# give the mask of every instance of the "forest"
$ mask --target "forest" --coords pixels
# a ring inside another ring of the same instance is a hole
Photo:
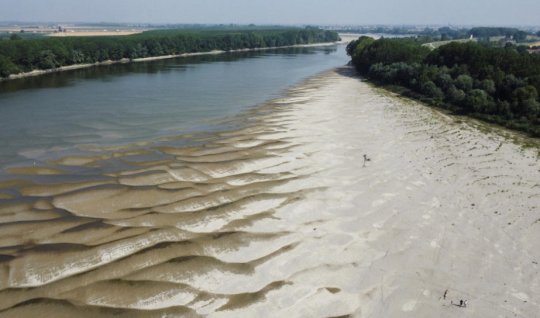
[[[471,116],[526,132],[535,137],[540,137],[540,102],[539,98],[540,84],[540,55],[521,50],[514,46],[499,48],[492,47],[473,42],[463,43],[453,42],[431,51],[416,39],[381,39],[377,40],[367,37],[361,37],[347,46],[347,53],[352,57],[352,63],[361,74],[375,83],[390,87],[404,95],[418,99],[429,104],[448,109],[460,114]]]
[[[437,28],[433,28],[427,27],[423,29],[419,29],[411,26],[381,26],[371,27],[367,26],[365,27],[356,27],[345,29],[337,29],[338,32],[352,33],[350,32],[365,34],[371,33],[376,34],[385,34],[409,36],[414,36],[419,38],[423,38],[427,41],[444,41],[458,39],[466,39],[471,36],[485,42],[489,42],[491,38],[501,37],[515,40],[517,42],[537,41],[533,38],[540,35],[540,31],[536,33],[530,31],[526,31],[515,28],[503,27],[486,27],[460,28],[455,28],[446,26]]]
[[[340,39],[337,33],[316,28],[281,28],[283,29],[209,30],[155,30],[127,36],[87,37],[47,37],[31,39],[23,39],[15,37],[9,40],[0,41],[0,77],[5,78],[12,74],[36,70],[53,69],[63,66],[78,64],[102,62],[109,60],[117,61],[124,59],[130,59],[198,52],[208,52],[214,50],[221,50],[228,51],[238,49],[249,49],[336,41]]]

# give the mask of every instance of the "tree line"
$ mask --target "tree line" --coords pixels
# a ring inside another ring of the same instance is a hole
[[[540,138],[540,102],[539,98],[540,84],[540,55],[516,49],[516,47],[496,48],[482,45],[474,42],[462,43],[453,42],[431,51],[415,39],[381,39],[377,40],[367,37],[362,37],[347,46],[347,53],[351,56],[353,64],[361,74],[379,84],[397,86],[402,94],[419,99],[427,103],[500,124],[507,127],[524,131]]]
[[[430,39],[432,41],[459,39],[469,38],[472,34],[475,38],[483,39],[487,39],[491,37],[503,37],[512,38],[518,42],[522,42],[526,40],[528,35],[535,36],[533,35],[540,36],[540,30],[536,33],[526,31],[515,28],[505,27],[486,27],[460,28],[443,27],[437,28],[431,28],[427,27],[421,30],[414,27],[379,26],[373,27],[365,26],[367,27],[358,27],[346,29],[337,29],[338,32],[372,33],[379,34],[406,35]]]
[[[63,66],[78,64],[102,62],[109,60],[133,59],[166,55],[171,55],[218,50],[228,51],[238,49],[249,49],[336,41],[340,39],[336,32],[322,30],[317,28],[282,28],[284,29],[238,30],[155,30],[127,36],[42,38],[23,40],[15,38],[7,41],[0,41],[0,77],[8,77],[13,74],[35,70],[53,69]]]
[[[516,28],[500,27],[475,27],[468,32],[476,38],[487,38],[491,37],[504,36],[509,38],[512,37],[516,41],[521,42],[526,40],[529,33],[525,31]]]

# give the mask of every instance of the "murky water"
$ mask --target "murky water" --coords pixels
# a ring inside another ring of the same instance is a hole
[[[318,72],[347,63],[342,47],[326,47],[214,56],[95,68],[0,84],[0,161],[2,168],[0,183],[0,315],[32,317],[36,314],[59,317],[115,315],[135,316],[194,315],[246,306],[286,282],[250,280],[250,276],[265,259],[284,252],[294,245],[295,237],[286,231],[244,233],[241,229],[246,224],[270,217],[274,209],[297,200],[303,191],[277,191],[278,187],[303,176],[286,170],[270,171],[287,160],[286,154],[293,145],[273,134],[284,130],[275,111],[282,106],[278,100],[267,104],[263,102],[281,96],[290,85]]]
[[[222,119],[281,94],[289,86],[306,77],[327,69],[345,64],[347,60],[343,46],[339,47],[300,48],[183,58],[125,65],[106,66],[0,83],[0,167],[38,163],[64,154],[84,150],[89,146],[119,145],[134,142],[146,142],[160,137],[171,136],[193,132],[210,131],[223,128]]]
[[[383,93],[351,76],[351,69],[345,68],[309,78],[282,96],[209,122],[208,129],[196,129],[118,144],[98,143],[74,146],[79,152],[58,150],[50,160],[7,167],[0,189],[0,317],[266,317],[379,317],[534,316],[538,311],[540,279],[537,274],[539,232],[538,152],[521,148],[499,134],[487,134],[472,121],[448,116],[421,105]],[[470,300],[466,309],[451,304],[460,299]],[[372,161],[362,162],[365,153]]]

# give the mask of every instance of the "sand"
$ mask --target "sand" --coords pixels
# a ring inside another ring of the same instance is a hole
[[[330,317],[348,315],[355,317],[535,317],[540,311],[540,248],[540,179],[538,149],[525,149],[514,141],[512,133],[468,119],[454,117],[369,86],[345,68],[318,75],[291,89],[288,95],[242,114],[233,120],[243,123],[243,129],[219,133],[189,136],[204,143],[187,149],[173,145],[147,146],[156,155],[152,160],[135,160],[128,155],[134,150],[108,148],[86,160],[60,160],[47,169],[63,170],[81,164],[80,169],[106,167],[111,157],[130,165],[87,180],[69,184],[60,176],[44,185],[38,173],[33,182],[3,182],[19,192],[20,199],[0,205],[2,260],[0,264],[0,317],[27,317],[50,314],[59,317],[125,316],[130,317],[189,316],[230,317]],[[461,300],[469,301],[466,308],[453,305]],[[16,172],[28,177],[35,168]]]
[[[51,33],[46,36],[52,37],[84,37],[107,36],[124,36],[142,33],[144,30],[137,30],[135,31],[79,31],[59,32]]]

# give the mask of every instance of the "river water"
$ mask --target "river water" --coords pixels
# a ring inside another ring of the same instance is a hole
[[[275,166],[278,153],[286,155],[290,146],[284,139],[256,139],[279,130],[281,124],[269,125],[264,118],[283,105],[278,101],[290,93],[287,88],[321,72],[347,63],[343,45],[205,56],[122,65],[105,66],[0,83],[0,316],[15,317],[53,316],[57,317],[136,316],[153,317],[202,315],[247,306],[256,298],[284,283],[251,279],[255,266],[277,250],[288,247],[291,238],[278,230],[274,233],[243,233],[241,223],[270,218],[274,209],[298,198],[298,193],[274,193],[268,189],[298,178],[293,172],[263,172],[262,168]]]
[[[452,116],[373,87],[358,78],[350,66],[324,71],[347,62],[342,49],[328,47],[200,58],[98,68],[3,84],[1,98],[3,171],[0,177],[0,318],[9,317],[373,317],[535,317],[539,311],[540,279],[538,274],[540,227],[539,161],[537,149],[522,148],[517,141],[538,142],[474,120]],[[469,300],[468,307],[454,306],[461,300]]]
[[[159,137],[220,129],[220,120],[282,94],[284,89],[306,77],[333,67],[344,65],[347,61],[343,46],[313,48],[295,48],[256,52],[250,52],[203,56],[121,65],[104,66],[0,83],[0,167],[15,166],[39,163],[66,153],[80,152],[81,146],[96,145],[115,145],[154,140]]]

